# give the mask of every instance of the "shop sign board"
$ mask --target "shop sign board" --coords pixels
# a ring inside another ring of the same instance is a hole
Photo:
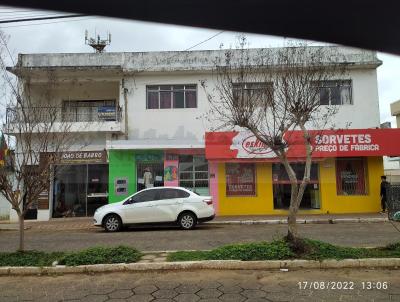
[[[396,156],[400,155],[400,129],[345,129],[341,130],[310,130],[309,133],[311,137],[313,151],[312,156],[315,158],[338,157],[389,156]],[[265,145],[250,132],[208,132],[205,137],[206,145],[206,159],[266,159],[277,160],[276,156],[272,150]],[[302,131],[289,131],[283,135],[288,147],[287,154],[289,158],[304,158],[306,154],[303,135]]]
[[[141,153],[135,154],[135,158],[137,162],[159,162],[164,160],[163,155],[160,151],[160,153]]]
[[[60,163],[106,163],[107,159],[106,151],[70,151],[68,152],[62,152],[60,158]]]

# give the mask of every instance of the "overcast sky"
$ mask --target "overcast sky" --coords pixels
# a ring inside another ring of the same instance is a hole
[[[191,49],[194,50],[209,49],[218,49],[222,43],[227,47],[234,44],[238,33],[179,26],[97,17],[82,17],[80,18],[1,24],[0,29],[10,36],[9,47],[15,56],[20,53],[85,52],[92,52],[91,48],[84,43],[85,29],[89,31],[89,36],[94,36],[96,33],[105,38],[109,31],[112,36],[111,45],[107,46],[106,51],[113,52],[119,52],[185,50],[204,41],[205,42]],[[392,121],[392,127],[396,127],[395,120],[390,114],[390,103],[400,99],[400,57],[382,53],[378,53],[378,58],[384,62],[378,69],[378,82],[381,122]],[[35,17],[46,16],[47,12],[34,11],[27,9],[20,9],[0,7],[0,20],[11,18]],[[267,47],[283,45],[285,38],[262,35],[247,34],[251,47]]]

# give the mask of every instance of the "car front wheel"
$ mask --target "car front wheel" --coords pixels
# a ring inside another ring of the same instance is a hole
[[[182,214],[181,214],[178,221],[181,228],[187,230],[192,229],[196,226],[197,220],[194,214],[187,212]]]
[[[122,222],[119,216],[114,214],[111,214],[106,217],[104,221],[104,227],[107,232],[115,232],[119,231],[122,227]]]

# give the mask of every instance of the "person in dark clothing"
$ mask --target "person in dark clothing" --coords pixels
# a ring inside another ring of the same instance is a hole
[[[381,204],[382,212],[384,212],[386,211],[387,195],[387,188],[389,184],[386,180],[386,176],[381,176],[380,196],[381,200]]]

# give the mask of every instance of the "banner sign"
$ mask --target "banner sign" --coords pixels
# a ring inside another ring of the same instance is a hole
[[[310,130],[313,153],[312,158],[341,157],[392,156],[400,156],[400,129],[385,129],[356,129],[334,130]],[[259,140],[250,132],[207,132],[205,137],[206,153],[206,158],[211,160],[219,159],[223,160],[238,159],[255,159],[276,160],[276,156],[274,152]],[[287,154],[289,158],[305,158],[306,152],[304,138],[302,131],[289,131],[283,136],[288,146]]]
[[[98,118],[102,120],[116,120],[116,110],[115,106],[100,106],[102,107],[98,107]]]
[[[255,168],[255,163],[244,163],[240,164],[234,163],[230,163],[226,165],[226,196],[256,196]]]

